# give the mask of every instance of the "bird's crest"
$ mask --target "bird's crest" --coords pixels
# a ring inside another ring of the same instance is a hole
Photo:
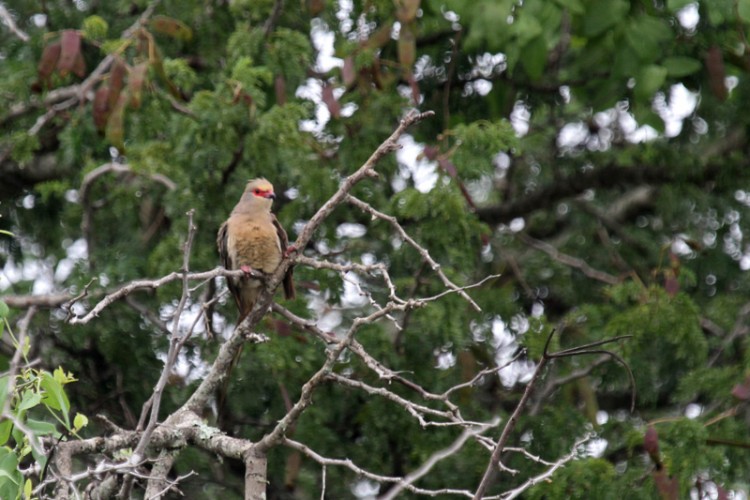
[[[249,180],[246,186],[245,191],[249,191],[255,189],[259,189],[265,192],[273,192],[273,185],[269,181],[264,178],[257,178]]]

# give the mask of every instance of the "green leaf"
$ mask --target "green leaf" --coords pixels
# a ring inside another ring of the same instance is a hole
[[[737,11],[740,18],[746,23],[750,23],[750,0],[737,0]]]
[[[695,2],[695,0],[667,0],[667,7],[670,12],[676,12],[688,5]]]
[[[23,393],[21,401],[16,408],[16,412],[20,414],[21,412],[26,411],[36,406],[40,403],[42,399],[42,395],[39,393],[27,390]]]
[[[75,415],[73,426],[74,424],[74,429],[76,432],[78,431],[87,425],[89,421],[87,417],[83,414],[79,413],[76,413],[76,417]]]
[[[84,37],[90,40],[103,40],[107,34],[109,26],[106,20],[97,15],[86,17],[83,22],[82,29]]]
[[[670,77],[677,78],[683,77],[694,73],[700,70],[702,66],[701,62],[698,60],[690,57],[678,56],[666,58],[661,64],[666,68],[667,72]]]
[[[24,495],[24,499],[26,499],[30,500],[32,497],[32,493],[33,487],[31,479],[30,478],[25,481],[23,495]]]
[[[0,301],[0,321],[5,319],[8,316],[9,312],[9,308],[5,302],[1,300]]]
[[[59,435],[56,425],[50,422],[42,421],[29,418],[26,422],[26,426],[36,435],[38,436],[55,435]]]
[[[539,36],[543,34],[543,28],[539,21],[534,17],[530,15],[522,15],[516,22],[511,25],[512,31],[515,35],[519,44],[523,46],[531,42]]]
[[[71,372],[67,372],[61,367],[57,367],[53,373],[54,379],[63,385],[77,381],[74,377]]]
[[[571,13],[579,15],[583,13],[585,9],[581,1],[579,0],[557,0],[557,3],[562,7],[568,9]]]
[[[532,81],[539,80],[543,75],[547,60],[546,40],[543,33],[526,45],[523,50],[523,56],[521,59],[521,64]]]
[[[666,80],[667,73],[667,69],[658,65],[648,65],[643,68],[637,77],[634,92],[638,100],[647,101],[651,99],[656,91],[659,90]]]
[[[191,29],[184,23],[176,19],[167,16],[159,15],[155,15],[150,22],[151,28],[156,32],[164,34],[183,41],[188,41],[192,39],[193,34]]]
[[[50,408],[61,411],[65,423],[68,428],[70,424],[68,415],[70,406],[68,398],[61,383],[55,379],[52,375],[47,372],[43,372],[41,386],[44,391],[44,395],[42,402]]]
[[[10,420],[3,420],[0,424],[0,446],[4,446],[8,442],[13,424]]]
[[[607,7],[603,7],[596,2],[591,3],[584,18],[584,32],[586,36],[595,37],[605,32],[622,21],[627,14],[629,9],[629,3],[623,0],[616,0],[608,3]]]
[[[7,499],[14,499],[19,496],[22,478],[20,471],[18,471],[18,460],[16,455],[7,446],[0,448],[0,498]]]
[[[629,23],[626,29],[625,36],[627,43],[638,56],[641,61],[653,62],[658,57],[661,45],[671,38],[672,34],[672,29],[664,22],[658,19],[643,15]]]

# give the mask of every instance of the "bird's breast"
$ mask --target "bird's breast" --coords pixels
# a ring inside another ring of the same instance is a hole
[[[234,268],[238,268],[244,265],[271,274],[278,266],[283,258],[276,230],[271,222],[243,219],[229,220],[227,246]]]

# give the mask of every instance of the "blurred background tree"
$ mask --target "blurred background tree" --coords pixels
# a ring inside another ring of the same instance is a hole
[[[552,327],[560,349],[619,335],[633,335],[615,349],[632,368],[638,389],[635,413],[630,413],[630,384],[622,366],[591,356],[557,360],[547,369],[511,439],[514,446],[553,462],[589,431],[598,436],[580,457],[531,490],[530,498],[671,498],[749,492],[750,463],[748,339],[750,247],[744,239],[750,202],[748,1],[504,0],[381,0],[91,1],[48,2],[5,0],[0,5],[0,228],[15,236],[0,235],[0,291],[9,307],[9,327],[28,317],[32,358],[51,372],[60,365],[80,381],[66,386],[74,412],[104,415],[123,428],[133,428],[161,370],[169,339],[160,327],[177,308],[179,285],[131,295],[85,326],[66,322],[92,305],[84,300],[69,310],[61,306],[85,289],[96,294],[138,278],[157,277],[180,268],[189,209],[195,209],[196,236],[190,268],[208,270],[218,265],[214,236],[250,178],[265,176],[277,187],[276,212],[292,238],[346,177],[363,163],[410,107],[437,112],[401,137],[402,150],[379,164],[380,176],[357,185],[353,194],[379,210],[393,214],[459,286],[501,274],[469,292],[483,310],[480,314],[455,294],[396,318],[402,329],[378,322],[356,337],[383,364],[438,394],[525,351],[517,361],[453,397],[468,420],[506,419],[516,406]],[[460,433],[448,426],[425,428],[390,402],[343,385],[327,384],[290,434],[325,457],[345,458],[382,475],[404,476]],[[259,326],[272,341],[247,349],[233,376],[224,431],[257,440],[278,420],[325,358],[325,348],[271,313]],[[440,294],[442,282],[390,226],[344,205],[327,220],[303,254],[340,263],[385,263],[403,296]],[[357,286],[382,299],[389,293],[380,281],[297,265],[298,300],[284,306],[336,333],[369,307]],[[234,306],[223,298],[181,356],[164,399],[165,413],[183,403],[235,322]],[[242,496],[243,468],[204,452],[188,450],[175,463],[175,474],[198,473],[179,483],[194,499]],[[312,498],[322,487],[321,466],[286,447],[269,455],[269,498]],[[472,442],[417,483],[421,488],[476,488],[488,461],[487,451]],[[391,486],[362,479],[344,468],[326,468],[329,498],[385,494]],[[546,468],[518,453],[506,453],[502,462],[521,473],[503,475],[487,493],[510,491]],[[355,357],[340,360],[336,372],[378,386],[378,379]],[[0,369],[6,370],[15,349],[6,334],[0,349]],[[203,296],[204,300],[225,289],[222,279]],[[105,430],[92,423],[81,434],[95,436]]]

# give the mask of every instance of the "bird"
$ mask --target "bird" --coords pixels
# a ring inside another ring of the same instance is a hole
[[[249,275],[253,270],[268,274],[272,274],[295,247],[289,245],[287,234],[271,211],[275,196],[273,185],[264,178],[257,178],[248,182],[241,197],[228,218],[221,226],[217,235],[217,246],[222,264],[227,270],[244,270],[245,276],[227,278],[228,287],[236,303],[239,313],[236,325],[239,326],[251,311],[263,290],[264,282]],[[242,350],[241,345],[229,365],[224,379],[218,393],[218,407],[217,420],[222,423],[227,416],[228,408],[226,404],[230,377],[232,371],[239,361]],[[293,278],[293,270],[290,265],[284,276],[283,285],[285,298],[291,300],[296,296]]]
[[[273,185],[264,178],[256,178],[248,182],[241,197],[228,218],[221,226],[217,235],[217,247],[223,266],[228,270],[242,269],[246,275],[241,277],[231,277],[227,279],[229,289],[236,303],[239,312],[237,325],[239,325],[251,311],[263,289],[264,283],[260,280],[249,275],[253,270],[268,274],[273,273],[284,259],[294,249],[289,244],[287,234],[271,210],[275,196]],[[283,286],[285,298],[289,300],[294,299],[296,294],[293,279],[293,270],[291,265],[283,277]]]

